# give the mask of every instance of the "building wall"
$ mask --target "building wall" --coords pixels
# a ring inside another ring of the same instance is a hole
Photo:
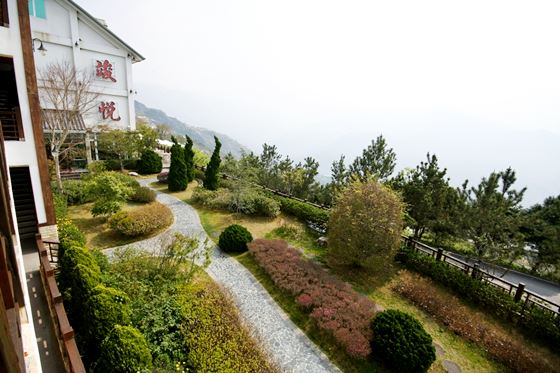
[[[132,84],[132,59],[127,50],[123,48],[107,34],[102,27],[89,19],[64,0],[45,0],[46,19],[31,16],[31,26],[33,37],[42,40],[47,51],[44,55],[36,50],[35,59],[40,87],[40,72],[50,63],[66,60],[79,70],[85,70],[95,74],[97,61],[108,61],[112,64],[114,81],[108,78],[95,77],[93,81],[93,88],[101,94],[95,106],[84,115],[84,120],[87,126],[107,125],[114,128],[129,129],[135,130],[134,91]],[[113,103],[116,109],[111,116],[104,119],[98,107],[102,103]],[[36,49],[40,42],[35,42]]]

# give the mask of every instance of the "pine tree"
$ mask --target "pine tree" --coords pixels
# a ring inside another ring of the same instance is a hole
[[[215,148],[210,160],[206,168],[204,184],[204,187],[209,190],[216,190],[218,187],[218,175],[219,167],[221,162],[220,153],[221,144],[218,138],[214,135],[215,143]]]
[[[186,167],[186,171],[187,181],[189,182],[193,181],[195,176],[194,167],[194,158],[193,143],[192,139],[188,136],[186,134],[186,142],[184,150],[184,158]]]
[[[184,156],[183,148],[179,145],[174,137],[171,138],[174,144],[171,148],[171,162],[170,169],[168,177],[168,189],[171,191],[182,191],[186,189],[188,183],[187,178],[185,161]]]

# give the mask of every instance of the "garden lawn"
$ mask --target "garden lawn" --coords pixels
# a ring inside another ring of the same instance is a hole
[[[87,203],[80,205],[68,206],[68,218],[83,232],[86,237],[86,247],[91,248],[104,249],[128,244],[154,236],[164,231],[168,227],[165,227],[149,235],[136,237],[128,237],[118,233],[109,228],[106,217],[94,217],[90,214],[93,203]],[[122,206],[124,211],[129,211],[145,205],[140,203],[128,202]]]
[[[391,281],[398,281],[397,266],[379,262],[377,274],[373,275],[334,266],[333,271],[346,281],[350,282],[359,291],[366,294],[385,309],[393,308],[408,312],[418,318],[436,342],[445,348],[446,354],[442,357],[438,358],[429,372],[444,372],[442,361],[446,359],[451,360],[460,365],[464,372],[506,372],[506,368],[494,361],[479,347],[467,341],[451,332],[417,307],[390,289]],[[230,224],[240,224],[248,228],[254,238],[284,239],[296,247],[302,247],[305,255],[318,257],[322,262],[325,250],[316,245],[314,235],[301,223],[290,217],[281,216],[275,219],[250,217],[240,214],[208,210],[196,207],[206,232],[216,241],[221,231]],[[345,372],[360,372],[383,371],[376,363],[369,361],[361,361],[348,356],[330,335],[320,331],[296,303],[294,298],[277,288],[263,269],[259,267],[250,254],[246,253],[236,257],[259,281],[299,328],[325,352],[329,358]]]
[[[194,190],[198,186],[198,182],[196,180],[189,183],[186,190],[177,192],[170,192],[168,189],[168,184],[164,183],[154,182],[150,183],[149,186],[157,191],[164,193],[170,194],[179,199],[185,201],[190,199]]]

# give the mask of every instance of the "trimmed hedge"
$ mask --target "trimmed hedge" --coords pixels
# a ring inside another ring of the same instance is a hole
[[[141,174],[152,174],[161,172],[163,166],[162,162],[162,158],[153,150],[148,149],[143,152],[141,157],[138,163],[138,172]]]
[[[247,244],[253,240],[251,233],[244,227],[238,224],[234,224],[229,226],[220,234],[219,239],[218,246],[224,251],[228,253],[238,253],[247,251]]]
[[[154,202],[144,206],[142,206],[130,211],[121,211],[110,217],[108,221],[110,228],[126,236],[135,237],[150,234],[160,229],[169,225],[173,222],[173,215],[170,209],[166,206],[158,202]]]
[[[426,275],[450,289],[468,301],[481,307],[495,316],[507,322],[513,321],[528,335],[547,344],[556,351],[560,343],[560,317],[554,317],[551,312],[547,312],[536,307],[530,307],[524,310],[522,302],[515,302],[512,296],[505,292],[500,290],[493,286],[472,277],[457,269],[426,255],[421,255],[407,248],[402,248],[395,258],[402,262],[410,269]]]
[[[371,346],[375,357],[379,359],[389,366],[400,372],[408,372],[412,373],[421,372],[426,372],[430,367],[436,358],[431,336],[426,332],[420,322],[410,315],[401,311],[395,310],[388,310],[379,313],[374,319],[372,323],[373,338]]]
[[[291,199],[286,197],[274,196],[275,199],[280,202],[281,211],[300,219],[305,222],[310,222],[317,225],[326,230],[329,218],[329,214],[327,210],[318,208],[306,203]]]
[[[135,327],[115,325],[111,332],[101,345],[101,351],[100,356],[97,362],[95,371],[102,372],[129,372],[133,373],[145,370],[151,370],[152,364],[152,357],[146,341],[143,335]]]

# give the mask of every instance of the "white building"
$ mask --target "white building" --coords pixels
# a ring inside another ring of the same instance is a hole
[[[134,105],[135,93],[132,76],[132,64],[143,60],[145,58],[108,29],[102,20],[97,19],[71,0],[29,0],[29,11],[33,41],[35,62],[38,74],[50,63],[68,61],[78,70],[84,71],[89,70],[95,75],[94,88],[102,93],[98,103],[83,118],[86,126],[90,128],[100,125],[106,125],[115,128],[134,130],[136,126]],[[39,89],[41,84],[39,79]]]

